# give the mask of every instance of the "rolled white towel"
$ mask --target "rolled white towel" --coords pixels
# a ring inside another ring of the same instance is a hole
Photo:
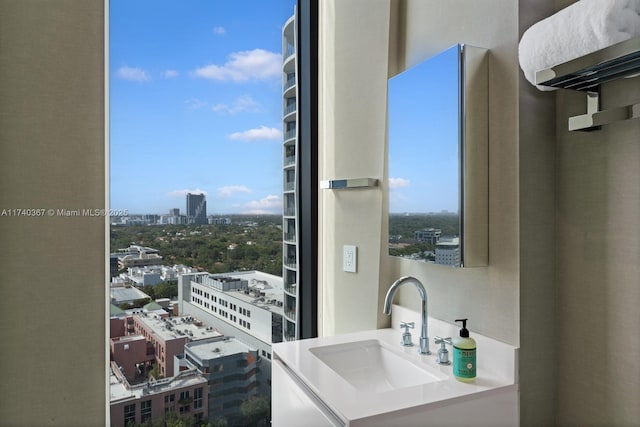
[[[549,17],[533,25],[523,34],[519,46],[519,63],[527,80],[535,85],[535,73],[539,71],[565,62],[628,39],[640,36],[640,0],[580,0]],[[539,90],[553,90],[553,88],[536,86]]]

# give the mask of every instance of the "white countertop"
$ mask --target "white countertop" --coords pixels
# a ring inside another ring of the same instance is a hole
[[[478,358],[477,379],[472,383],[463,383],[453,378],[451,365],[439,365],[435,362],[438,346],[433,344],[433,338],[443,332],[445,337],[448,330],[447,324],[434,319],[429,319],[431,355],[421,355],[417,353],[417,347],[404,347],[400,346],[401,332],[396,329],[382,329],[275,344],[273,348],[274,358],[282,362],[340,417],[350,421],[410,408],[453,403],[515,388],[515,358],[517,354],[516,348],[498,342],[493,346],[490,338],[474,336],[479,342],[478,349],[493,354],[496,347],[499,354],[495,357],[496,363],[507,366],[482,366],[483,361],[493,360],[486,357]],[[308,350],[315,347],[360,341],[369,339],[377,339],[392,346],[393,350],[416,362],[428,365],[429,369],[438,371],[447,376],[445,380],[377,393],[358,390]],[[419,325],[417,322],[412,341],[417,342],[419,331]],[[453,354],[449,346],[451,359]]]

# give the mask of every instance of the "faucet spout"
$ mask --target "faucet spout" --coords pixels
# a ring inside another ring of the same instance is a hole
[[[418,291],[422,302],[421,315],[421,322],[422,320],[419,353],[422,354],[431,354],[429,347],[429,343],[427,323],[428,315],[427,293],[424,287],[420,281],[414,277],[410,276],[404,276],[395,281],[388,290],[384,300],[383,313],[387,315],[391,315],[391,306],[396,293],[399,288],[406,283],[412,283]]]

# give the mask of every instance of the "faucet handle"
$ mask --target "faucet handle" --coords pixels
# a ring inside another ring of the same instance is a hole
[[[445,345],[446,344],[452,345],[452,341],[451,337],[441,338],[443,337],[436,336],[434,339],[434,343],[437,344],[441,344],[441,348],[446,348]]]
[[[401,328],[405,328],[404,332],[402,336],[402,340],[401,344],[404,346],[413,346],[411,332],[410,334],[409,329],[413,329],[415,327],[415,323],[413,322],[402,322],[401,320],[400,325]]]
[[[405,333],[408,332],[409,327],[410,328],[413,329],[415,326],[415,322],[402,322],[401,320],[400,324],[400,328],[405,328]]]
[[[446,344],[452,345],[452,341],[451,337],[441,338],[443,337],[436,336],[434,340],[434,344],[440,344],[441,346],[437,353],[438,355],[436,361],[438,364],[445,365],[450,365],[451,363],[449,359],[449,353],[446,347]]]

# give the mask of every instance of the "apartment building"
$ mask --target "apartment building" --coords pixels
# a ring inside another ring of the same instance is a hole
[[[184,356],[178,356],[177,370],[186,368],[198,370],[208,382],[208,416],[210,420],[219,417],[224,417],[230,420],[241,417],[240,405],[248,399],[258,394],[258,370],[259,361],[257,350],[250,347],[235,338],[225,337],[217,337],[185,344]]]
[[[414,238],[415,240],[433,245],[437,244],[440,239],[442,233],[441,229],[429,228],[425,229],[418,230],[414,232]]]
[[[158,255],[158,250],[148,247],[137,245],[132,245],[125,249],[120,249],[117,254],[118,260],[118,266],[120,269],[132,267],[139,267],[149,265],[158,265],[162,263],[162,256]]]
[[[446,237],[448,238],[443,238],[435,245],[435,264],[454,266],[458,267],[461,263],[459,237]]]
[[[199,312],[189,311],[194,307],[211,316],[214,326],[226,335],[237,336],[249,336],[263,343],[256,348],[270,350],[271,343],[282,342],[283,293],[282,278],[258,271],[249,271],[220,274],[211,274],[206,272],[180,275],[178,282],[180,313],[200,316]]]
[[[183,353],[185,344],[192,341],[222,336],[223,335],[211,326],[206,326],[199,320],[191,316],[169,317],[168,313],[159,311],[155,313],[142,312],[133,316],[133,333],[144,337],[150,345],[149,351],[153,356],[160,376],[166,377],[174,374],[174,356]]]
[[[283,128],[283,269],[283,280],[284,284],[283,301],[284,305],[283,336],[285,340],[292,340],[297,338],[297,307],[299,275],[297,266],[298,252],[298,226],[297,201],[299,197],[297,185],[298,178],[297,155],[298,151],[297,114],[297,100],[298,96],[296,54],[296,24],[295,13],[285,23],[282,30],[282,41],[283,63],[282,68]]]
[[[131,385],[116,363],[112,361],[110,369],[109,383],[110,415],[111,427],[125,427],[132,423],[144,423],[159,420],[173,412],[181,416],[192,416],[197,420],[207,420],[209,399],[207,381],[197,370],[193,369],[180,372],[175,376],[168,378]]]
[[[205,272],[196,274],[180,276],[178,281],[179,301],[179,312],[183,315],[191,315],[203,320],[206,324],[214,326],[219,332],[229,337],[233,337],[256,351],[259,361],[257,375],[257,393],[266,396],[271,395],[271,370],[272,344],[283,341],[283,299],[282,278],[258,271],[249,271],[214,275]]]

